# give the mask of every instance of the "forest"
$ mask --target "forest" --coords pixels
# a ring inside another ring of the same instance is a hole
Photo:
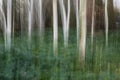
[[[0,0],[0,80],[120,80],[120,41],[119,43],[120,38],[119,34],[120,28],[120,5],[119,7],[120,0]]]

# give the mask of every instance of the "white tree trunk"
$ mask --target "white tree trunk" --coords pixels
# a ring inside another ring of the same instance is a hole
[[[40,0],[38,1],[39,3],[38,7],[39,5],[39,29],[40,33],[39,31],[40,39],[42,42],[43,40],[44,31],[43,20],[43,7],[42,3],[43,5],[43,0]]]
[[[53,29],[54,33],[53,34],[54,38],[53,42],[54,48],[54,56],[57,56],[58,52],[58,17],[57,13],[58,15],[57,10],[57,0],[53,0]]]
[[[105,29],[106,41],[106,48],[108,45],[108,27],[109,29],[108,22],[108,8],[107,10],[108,6],[108,0],[105,0],[105,27],[106,31]]]
[[[93,0],[92,6],[93,4],[92,9],[92,18],[91,31],[91,51],[93,51],[93,47],[94,35],[94,22],[95,10],[95,0]]]
[[[86,35],[87,31],[86,18],[86,12],[87,0],[80,0],[80,18],[81,32],[80,42],[80,46],[79,51],[80,49],[79,54],[80,58],[79,58],[81,65],[81,67],[84,67],[85,63],[85,57],[86,43]]]
[[[68,3],[67,3],[68,4],[68,11],[66,12],[65,8],[64,1],[63,0],[59,0],[60,10],[61,10],[62,24],[63,25],[63,34],[64,34],[64,45],[66,47],[68,46],[68,40],[69,40],[69,21],[70,21],[70,11],[71,9],[70,9],[70,0],[68,0]],[[68,13],[67,12],[68,12]]]
[[[71,11],[70,4],[70,0],[68,0],[68,4],[66,5],[68,5],[67,18],[67,22],[66,27],[67,25],[66,35],[67,33],[66,38],[67,36],[66,41],[66,47],[68,47],[69,37],[69,31],[70,19],[70,9]]]
[[[7,39],[6,38],[7,42],[7,50],[10,51],[11,45],[11,36],[12,24],[12,0],[7,0],[7,35],[6,33]]]
[[[77,31],[77,47],[79,47],[79,40],[80,36],[79,38],[80,34],[80,25],[79,12],[79,1],[77,0],[75,2],[76,15],[76,25],[77,29],[76,27]]]
[[[28,11],[29,15],[28,16],[28,39],[29,45],[31,43],[31,39],[32,31],[32,24],[33,20],[32,22],[33,18],[33,0],[29,0],[31,1],[28,1]]]
[[[0,0],[0,6],[4,5],[3,4],[3,0]]]

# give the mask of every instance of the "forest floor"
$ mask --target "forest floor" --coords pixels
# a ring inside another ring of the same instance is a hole
[[[0,38],[0,80],[120,80],[120,41],[119,43],[120,39],[119,33],[111,31],[109,34],[109,44],[107,48],[105,45],[105,38],[104,33],[101,34],[94,37],[93,51],[91,51],[91,39],[90,34],[87,35],[87,39],[86,58],[85,66],[84,70],[80,70],[78,60],[79,57],[76,38],[76,30],[74,29],[70,30],[69,45],[67,49],[64,48],[63,40],[63,36],[62,29],[59,30],[59,37],[58,56],[54,58],[53,49],[53,34],[52,29],[46,29],[44,36],[44,39],[40,41],[40,39],[36,34],[32,35],[32,42],[28,44],[28,36],[27,38],[25,34],[21,35],[18,32],[13,39],[12,37],[12,44],[11,51],[9,52],[5,51],[4,46],[4,41],[2,35]]]

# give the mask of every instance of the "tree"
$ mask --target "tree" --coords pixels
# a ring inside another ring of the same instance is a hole
[[[54,48],[54,55],[57,56],[58,50],[58,22],[57,9],[57,0],[53,0],[53,27],[54,35],[53,33],[54,38],[53,42]]]
[[[38,23],[39,27],[39,31],[40,41],[43,42],[43,40],[44,36],[43,38],[44,32],[44,30],[43,21],[44,23],[43,18],[43,0],[36,0],[36,4],[38,3],[37,11],[38,15],[39,23],[38,21],[39,25]],[[36,6],[37,5],[35,5],[35,6]],[[36,14],[35,13],[35,15],[36,15]]]
[[[8,51],[10,51],[11,45],[11,37],[12,23],[12,0],[7,0],[7,26],[6,30],[7,28],[6,33],[6,38],[7,42],[5,43],[7,43],[7,47],[6,47]]]
[[[94,27],[95,19],[94,21],[95,16],[94,18],[95,14],[95,0],[93,0],[92,6],[93,4],[92,9],[92,18],[91,31],[91,50],[93,53],[93,45],[94,33]]]
[[[108,31],[109,27],[108,22],[108,0],[105,0],[105,26],[106,38],[106,46],[108,46]]]
[[[80,36],[81,34],[80,41],[79,54],[80,57],[79,60],[82,68],[84,68],[85,62],[85,57],[86,43],[86,35],[87,31],[86,18],[86,5],[87,7],[86,3],[87,5],[87,0],[80,0],[80,21],[81,31]]]
[[[29,7],[28,8],[29,13],[27,14],[29,15],[28,18],[28,41],[29,43],[28,44],[32,43],[31,42],[31,36],[32,30],[32,26],[33,20],[32,22],[33,18],[33,0],[29,0],[31,1],[28,1],[29,6],[28,4]]]
[[[64,40],[64,46],[67,47],[68,46],[69,34],[69,29],[70,15],[70,8],[71,10],[70,5],[70,0],[67,0],[67,2],[68,8],[67,6],[68,11],[67,12],[65,8],[64,1],[63,0],[59,0],[60,9],[61,13],[62,21],[63,28]]]
[[[77,48],[79,46],[79,42],[80,32],[80,25],[79,12],[79,0],[75,0],[74,4],[75,2],[74,6],[75,5],[76,20],[76,24],[77,34]]]

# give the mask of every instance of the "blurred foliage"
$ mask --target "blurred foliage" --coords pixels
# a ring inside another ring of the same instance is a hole
[[[28,46],[29,43],[27,41],[27,36],[23,35],[15,35],[15,36],[12,43],[12,48],[10,52],[5,51],[4,48],[4,42],[1,36],[0,39],[0,80],[115,80],[115,79],[119,80],[120,78],[119,76],[120,72],[120,58],[119,60],[120,54],[119,55],[120,50],[119,48],[120,46],[119,42],[120,38],[119,33],[114,32],[110,32],[109,37],[109,46],[107,49],[105,46],[105,37],[102,33],[99,35],[95,34],[94,41],[94,50],[95,51],[91,52],[90,36],[89,33],[87,39],[86,58],[86,66],[83,72],[80,70],[80,66],[78,62],[78,52],[76,42],[76,38],[75,33],[76,35],[76,30],[73,28],[71,28],[70,32],[69,45],[68,49],[64,49],[62,30],[63,29],[59,28],[59,53],[57,57],[53,57],[53,45],[52,38],[53,40],[52,33],[52,29],[46,29],[44,40],[41,43],[39,40],[36,33],[34,32],[33,31],[31,46]]]

